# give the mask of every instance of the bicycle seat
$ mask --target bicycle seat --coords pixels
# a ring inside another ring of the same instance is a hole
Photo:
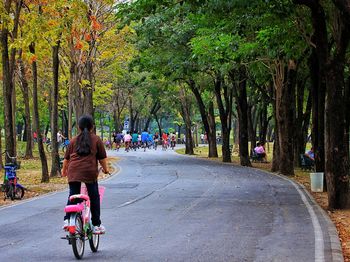
[[[89,201],[89,196],[84,194],[75,194],[77,195],[73,195],[69,197],[69,200],[72,201],[77,199],[81,199],[87,201]]]
[[[82,204],[77,204],[75,205],[68,205],[64,208],[64,212],[68,213],[72,213],[79,212],[83,211],[84,207],[84,205]]]

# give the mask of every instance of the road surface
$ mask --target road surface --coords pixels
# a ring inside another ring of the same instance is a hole
[[[283,178],[253,169],[245,168],[179,155],[171,151],[164,152],[158,149],[158,151],[119,152],[111,151],[110,155],[120,156],[122,160],[118,163],[121,172],[106,181],[102,182],[106,189],[102,207],[102,220],[108,232],[101,238],[100,251],[96,253],[90,252],[87,242],[84,258],[87,261],[236,261],[341,261],[339,244],[334,231],[334,227],[309,197],[300,187]],[[71,248],[65,240],[59,238],[65,235],[61,229],[63,221],[63,209],[68,194],[64,191],[0,209],[0,261],[75,261]]]

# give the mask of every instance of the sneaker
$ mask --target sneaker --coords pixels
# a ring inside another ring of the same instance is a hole
[[[63,230],[67,230],[67,229],[69,225],[69,221],[70,220],[66,219],[65,218],[64,223],[62,227]]]
[[[102,225],[98,226],[94,226],[93,229],[93,234],[105,234],[105,227]]]

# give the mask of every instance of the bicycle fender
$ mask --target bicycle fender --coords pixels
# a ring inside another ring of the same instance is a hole
[[[16,187],[21,188],[25,190],[27,189],[22,185],[18,183],[17,182]]]
[[[75,234],[76,232],[76,224],[75,226],[76,216],[79,214],[77,213],[71,213],[70,216],[68,230],[70,234]]]

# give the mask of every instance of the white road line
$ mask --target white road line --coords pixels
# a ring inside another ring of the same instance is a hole
[[[313,208],[310,204],[306,197],[304,192],[300,189],[296,183],[292,181],[291,180],[279,175],[276,176],[278,176],[285,180],[290,182],[296,189],[300,195],[302,200],[307,208],[308,211],[311,218],[312,224],[314,229],[315,241],[315,262],[325,262],[324,253],[324,241],[323,234],[319,221],[315,212]]]

